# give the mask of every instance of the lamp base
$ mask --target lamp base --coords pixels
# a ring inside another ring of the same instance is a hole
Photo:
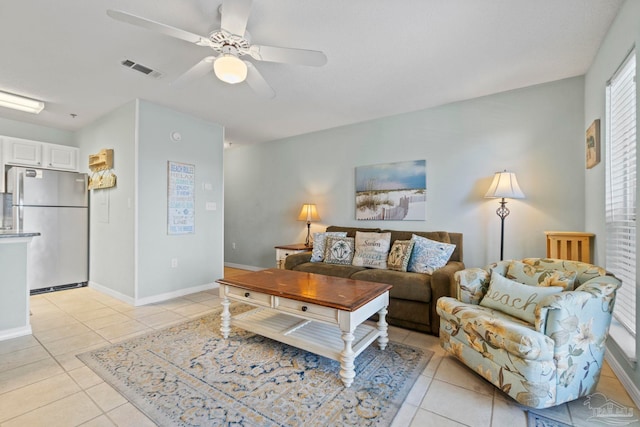
[[[496,211],[497,215],[501,218],[501,227],[500,250],[500,261],[504,260],[503,259],[504,239],[504,224],[505,218],[509,215],[510,211],[506,206],[505,198],[502,198],[500,202],[500,207]]]
[[[307,222],[307,236],[305,242],[305,246],[309,247],[311,246],[310,233],[310,222]]]

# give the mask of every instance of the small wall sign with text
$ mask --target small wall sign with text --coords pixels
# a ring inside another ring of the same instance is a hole
[[[195,233],[195,165],[181,163],[168,161],[168,227],[167,231],[169,235],[184,234],[190,234]]]

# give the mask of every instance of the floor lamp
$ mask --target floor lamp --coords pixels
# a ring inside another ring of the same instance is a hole
[[[505,218],[509,215],[510,211],[506,206],[505,198],[522,199],[525,197],[518,184],[515,173],[504,171],[495,173],[494,178],[489,189],[485,195],[485,198],[501,198],[500,207],[495,211],[501,220],[500,256],[500,260],[503,261],[504,237],[504,224]]]
[[[311,221],[319,221],[320,219],[317,210],[316,204],[303,204],[302,208],[298,217],[299,221],[307,221],[307,238],[306,236],[305,246],[309,247],[311,244],[310,233],[310,229]]]

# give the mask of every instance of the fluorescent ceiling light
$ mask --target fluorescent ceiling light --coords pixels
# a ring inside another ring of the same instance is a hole
[[[0,91],[0,106],[13,109],[31,113],[35,114],[39,114],[43,110],[45,105],[44,102],[31,99],[27,98],[21,96]]]

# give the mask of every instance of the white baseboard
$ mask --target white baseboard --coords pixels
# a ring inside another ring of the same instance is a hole
[[[127,296],[95,282],[89,281],[88,286],[110,296],[133,306],[140,306],[160,302],[190,294],[217,288],[220,286],[216,283],[211,283],[189,288],[179,290],[171,292],[143,298],[137,299]]]
[[[246,265],[233,263],[229,263],[225,262],[224,265],[226,267],[241,269],[245,270],[256,271],[264,270],[266,268],[262,267],[259,267]]]
[[[0,341],[16,338],[23,336],[32,334],[32,329],[30,325],[21,327],[9,329],[0,331]]]
[[[123,294],[105,286],[92,281],[88,281],[88,286],[100,292],[110,296],[131,305],[135,305],[135,299],[129,296]]]
[[[203,291],[214,289],[220,286],[216,283],[211,283],[207,284],[194,287],[182,289],[175,291],[166,293],[143,298],[136,299],[134,305],[137,306],[145,305],[160,302]]]
[[[607,348],[605,351],[605,358],[608,363],[631,398],[635,402],[636,407],[640,407],[640,391],[635,383],[627,375],[621,364],[619,362],[612,354]]]

